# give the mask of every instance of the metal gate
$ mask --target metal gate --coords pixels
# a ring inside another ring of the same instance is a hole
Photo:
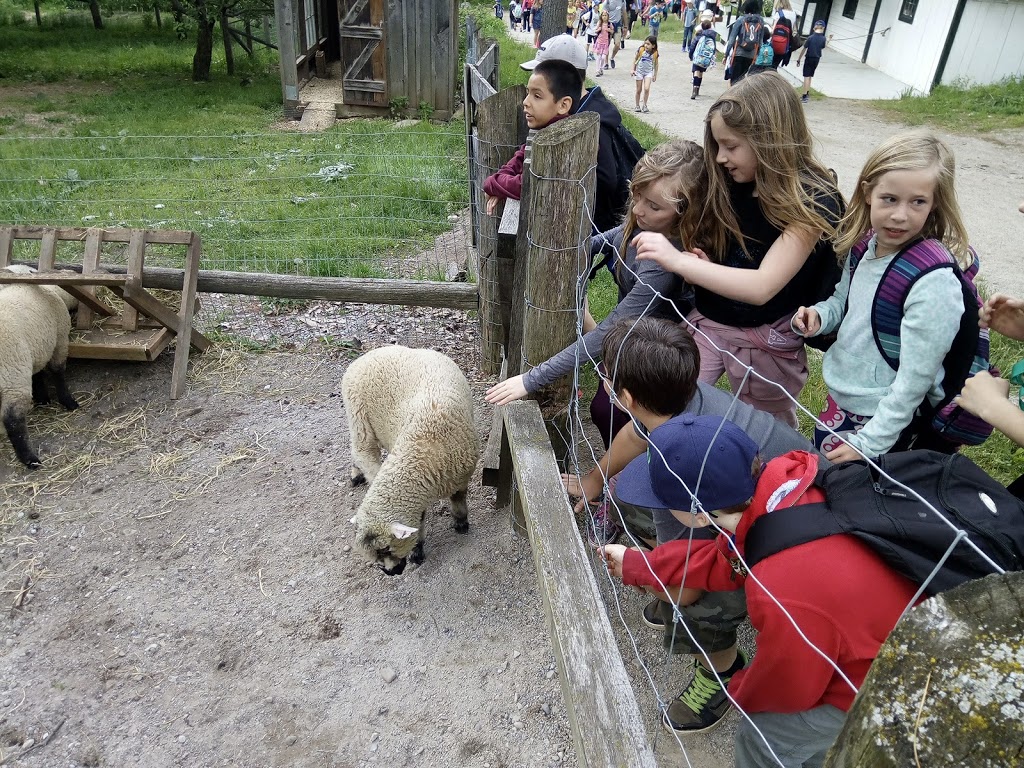
[[[388,102],[388,89],[386,79],[386,50],[384,34],[384,0],[338,0],[340,24],[341,60],[343,71],[343,103],[353,105],[386,106]]]

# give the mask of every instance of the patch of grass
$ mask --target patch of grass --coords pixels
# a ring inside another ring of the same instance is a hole
[[[905,93],[900,99],[872,102],[876,107],[912,125],[932,125],[962,133],[1024,128],[1024,76],[1015,76],[992,85],[972,86],[961,84],[935,87],[928,96],[916,96]]]

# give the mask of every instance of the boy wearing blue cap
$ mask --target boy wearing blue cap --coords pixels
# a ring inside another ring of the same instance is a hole
[[[822,56],[823,50],[828,44],[824,33],[826,25],[824,20],[818,20],[814,23],[812,35],[807,38],[801,53],[796,62],[799,67],[802,57],[804,59],[803,70],[804,84],[801,99],[802,103],[808,103],[812,79]]]
[[[745,588],[750,622],[758,632],[756,655],[749,667],[728,674],[727,691],[747,717],[736,732],[735,763],[738,768],[758,766],[819,766],[840,730],[853,699],[879,649],[917,591],[914,584],[888,567],[867,545],[844,533],[776,552],[757,563],[749,574],[741,559],[748,531],[755,520],[779,508],[822,501],[825,494],[813,483],[819,466],[816,454],[796,450],[762,465],[757,444],[733,423],[719,417],[683,414],[650,431],[648,455],[636,458],[620,475],[616,494],[627,502],[666,508],[685,525],[694,529],[716,528],[720,533],[711,546],[683,539],[664,544],[647,553],[617,545],[605,545],[600,551],[611,573],[624,582],[683,603],[705,590],[715,592]],[[664,715],[665,726],[671,728],[672,706]],[[695,676],[711,674],[698,663]]]

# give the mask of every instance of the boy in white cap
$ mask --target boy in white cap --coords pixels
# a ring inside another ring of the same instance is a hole
[[[584,86],[573,113],[588,111],[597,113],[601,121],[596,169],[596,191],[592,214],[594,232],[607,232],[620,224],[625,213],[629,178],[620,178],[616,158],[618,134],[626,134],[621,140],[636,141],[623,125],[619,111],[604,95],[598,85],[588,91]],[[582,79],[586,77],[587,61],[586,48],[578,39],[568,34],[562,34],[550,38],[541,44],[534,59],[522,63],[521,68],[531,72],[540,62],[553,59],[566,61],[576,67]]]
[[[616,494],[629,503],[666,508],[686,526],[696,529],[711,526],[721,532],[712,543],[683,539],[664,544],[647,553],[610,544],[600,550],[611,573],[629,584],[645,588],[683,606],[705,592],[745,588],[751,625],[758,631],[756,656],[747,668],[712,674],[698,659],[694,678],[707,678],[706,685],[692,685],[664,711],[663,723],[674,731],[674,712],[687,713],[702,702],[701,690],[707,689],[711,698],[724,697],[719,680],[747,716],[736,731],[735,763],[738,768],[769,765],[819,766],[842,726],[847,712],[879,649],[917,592],[916,585],[887,566],[873,550],[852,535],[841,534],[808,542],[765,557],[748,572],[741,558],[753,522],[777,509],[824,500],[824,494],[814,483],[818,467],[817,455],[796,450],[762,465],[757,444],[736,425],[719,417],[682,414],[650,432],[648,455],[636,458],[619,477]]]

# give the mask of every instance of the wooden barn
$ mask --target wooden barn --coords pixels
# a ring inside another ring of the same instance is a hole
[[[274,0],[281,60],[281,74],[285,113],[298,118],[305,107],[301,89],[314,77],[333,83],[338,117],[386,115],[393,109],[405,108],[414,115],[421,105],[429,105],[435,118],[448,120],[453,114],[458,56],[458,23],[457,0]]]

